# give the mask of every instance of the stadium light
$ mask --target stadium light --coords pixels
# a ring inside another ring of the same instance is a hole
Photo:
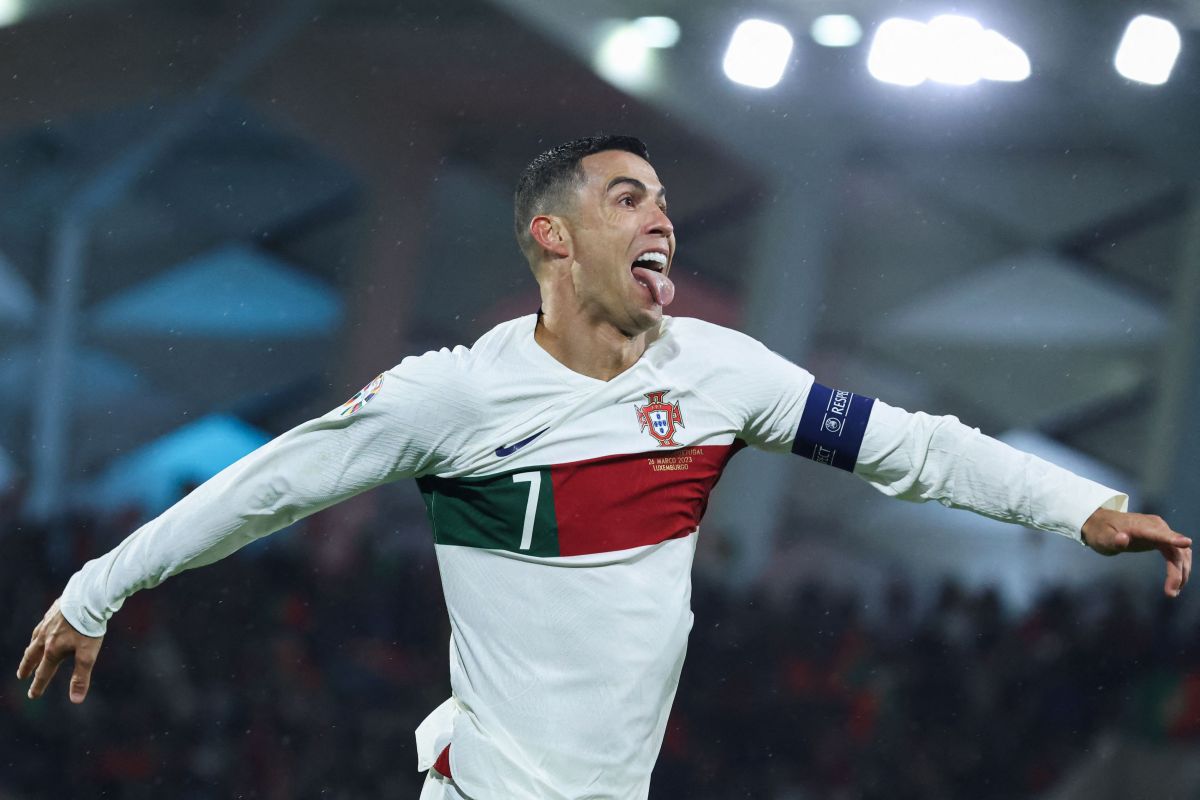
[[[1129,22],[1115,55],[1114,65],[1119,74],[1130,80],[1153,85],[1161,85],[1168,80],[1181,48],[1181,39],[1178,29],[1168,20],[1148,15],[1139,15]]]
[[[988,80],[1013,82],[1025,80],[1031,73],[1031,66],[1028,56],[1021,48],[996,31],[990,29],[984,31],[979,43],[980,47],[979,57],[981,61],[981,77]]]
[[[24,0],[0,0],[0,27],[13,24],[22,19],[25,14],[25,4]]]
[[[596,51],[593,62],[594,69],[603,77],[620,88],[634,92],[649,89],[655,78],[654,54],[643,33],[634,22],[620,21],[610,23]]]
[[[902,18],[890,18],[881,23],[875,34],[868,56],[868,70],[871,75],[882,82],[903,86],[916,86],[927,80],[928,70],[926,61],[929,53],[927,27],[920,22]]]
[[[658,63],[656,51],[674,46],[680,38],[680,27],[674,19],[662,16],[649,16],[632,20],[609,20],[600,27],[600,40],[593,59],[593,66],[599,74],[614,85],[631,92],[647,91],[653,87],[658,78]]]
[[[811,27],[810,33],[813,39],[817,44],[828,47],[849,47],[855,45],[861,40],[862,30],[856,18],[847,14],[830,14],[820,16],[815,19]]]
[[[764,89],[773,87],[780,81],[788,63],[794,43],[791,34],[781,25],[758,19],[748,19],[739,24],[732,35],[723,62],[724,72],[731,81],[751,87]]]
[[[647,46],[656,49],[664,49],[672,47],[677,43],[680,37],[680,26],[673,18],[662,16],[648,16],[636,19],[632,24],[634,28],[641,36]]]
[[[936,82],[951,85],[964,86],[976,83],[981,79],[980,63],[977,57],[984,28],[977,20],[964,16],[947,14],[934,17],[927,25],[929,36],[928,43],[931,49],[928,60],[928,78]]]
[[[891,18],[883,22],[876,31],[868,56],[868,72],[882,82],[905,86],[916,86],[928,80],[955,86],[973,85],[983,79],[998,81],[1019,81],[1029,77],[1031,69],[1028,57],[1020,47],[996,31],[989,29],[973,18],[957,15],[940,15],[925,23],[903,18]]]

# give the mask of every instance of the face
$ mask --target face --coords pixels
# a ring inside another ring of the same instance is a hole
[[[653,327],[661,320],[663,306],[671,301],[674,290],[668,277],[675,250],[674,228],[667,215],[664,189],[650,164],[636,155],[622,151],[606,151],[585,157],[581,163],[586,179],[578,191],[574,212],[566,218],[570,233],[573,261],[572,276],[576,297],[587,317],[611,324],[624,334],[632,337]]]

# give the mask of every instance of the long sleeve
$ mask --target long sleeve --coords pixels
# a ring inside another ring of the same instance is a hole
[[[732,331],[708,328],[716,343],[736,353],[736,358],[703,360],[696,369],[712,364],[711,371],[703,373],[705,390],[727,408],[738,425],[738,438],[768,451],[789,451],[817,462],[852,471],[884,494],[913,502],[935,500],[948,507],[965,509],[991,518],[1053,532],[1081,541],[1081,526],[1098,507],[1125,511],[1129,497],[983,434],[952,417],[912,413],[871,398],[817,384],[810,372],[774,353],[751,338]]]
[[[885,495],[916,502],[935,500],[948,507],[966,509],[991,518],[1053,532],[1081,541],[1081,525],[1100,507],[1124,511],[1128,504],[1128,496],[1009,446],[959,422],[955,417],[910,413],[875,400],[854,471]]]
[[[68,582],[59,605],[69,624],[88,636],[103,636],[108,620],[134,591],[155,586],[174,574],[217,561],[257,538],[276,531],[299,519],[387,481],[415,475],[434,466],[440,454],[448,450],[458,408],[447,411],[446,393],[437,390],[445,382],[447,351],[409,359],[378,378],[345,406],[294,428],[220,472],[156,518],[135,531],[110,552],[87,563]],[[427,402],[433,394],[443,397],[440,403]]]

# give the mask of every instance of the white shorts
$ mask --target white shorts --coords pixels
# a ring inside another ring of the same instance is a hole
[[[419,800],[472,800],[459,791],[455,783],[450,779],[444,777],[431,769],[428,773]]]

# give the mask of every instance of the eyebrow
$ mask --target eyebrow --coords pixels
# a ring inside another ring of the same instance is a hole
[[[644,193],[648,193],[648,188],[645,183],[638,179],[627,176],[618,176],[611,179],[606,187],[606,194],[615,187],[623,183],[629,184]],[[665,187],[660,187],[657,193],[657,198],[666,206],[665,191]]]

